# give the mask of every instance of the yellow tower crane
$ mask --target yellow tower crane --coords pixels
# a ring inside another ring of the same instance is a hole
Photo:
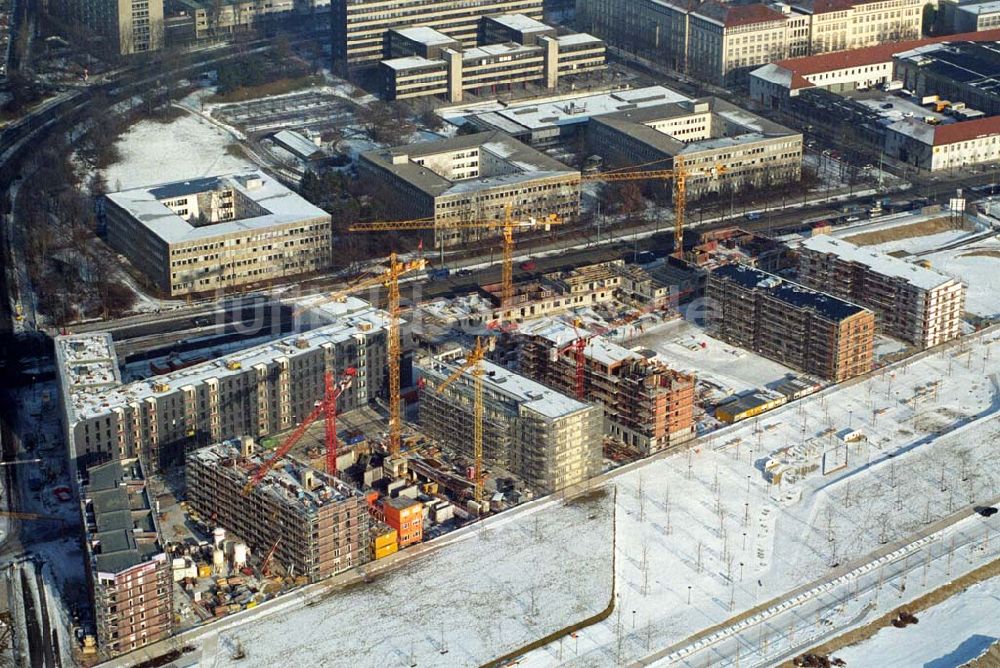
[[[481,337],[477,337],[476,344],[459,368],[437,387],[436,392],[440,394],[457,379],[470,370],[473,377],[474,404],[473,421],[474,497],[477,504],[482,508],[484,492],[483,465],[483,433],[484,419],[483,380],[484,370],[480,363],[486,356]]]
[[[509,308],[513,300],[513,233],[515,229],[542,227],[547,231],[551,225],[562,224],[557,214],[551,214],[541,219],[530,218],[523,220],[515,219],[512,205],[505,205],[504,220],[460,221],[437,221],[433,218],[427,218],[403,221],[383,221],[353,224],[348,229],[353,232],[408,231],[427,230],[470,229],[485,229],[501,228],[503,235],[503,247],[501,305],[504,309]]]
[[[609,183],[616,182],[658,179],[673,180],[673,193],[675,217],[674,226],[674,256],[683,258],[683,231],[686,209],[686,180],[693,176],[709,176],[715,179],[726,171],[725,165],[718,164],[710,168],[700,168],[689,171],[684,165],[683,158],[677,154],[673,159],[673,169],[641,169],[642,165],[591,174],[584,174],[581,178],[582,182],[600,181]]]
[[[297,312],[333,301],[340,300],[350,294],[366,288],[381,286],[387,288],[387,310],[389,314],[388,341],[389,397],[389,453],[393,456],[398,455],[401,449],[402,433],[400,377],[400,365],[402,353],[400,337],[400,301],[399,278],[408,272],[423,270],[426,266],[426,261],[422,259],[399,261],[395,253],[390,253],[388,267],[379,275],[364,279],[340,290],[329,294],[322,300],[301,308]]]

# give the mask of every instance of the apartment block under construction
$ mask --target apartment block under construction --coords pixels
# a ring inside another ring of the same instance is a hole
[[[368,562],[373,557],[369,534],[371,522],[365,496],[358,490],[331,476],[289,459],[279,462],[248,494],[244,494],[244,487],[268,456],[255,454],[252,438],[242,438],[199,449],[188,456],[185,468],[188,502],[195,511],[243,539],[257,555],[267,555],[292,577],[304,577],[313,582]]]
[[[160,539],[156,516],[146,486],[145,476],[138,458],[101,464],[88,469],[81,496],[88,583],[95,615],[95,624],[101,651],[112,657],[161,641],[171,635],[174,623],[171,565]]]
[[[518,330],[520,370],[526,375],[567,394],[574,395],[579,382],[586,400],[596,402],[603,408],[606,434],[645,454],[656,452],[695,437],[694,411],[695,383],[692,376],[675,371],[659,360],[647,358],[603,338],[580,331],[559,320],[541,320]],[[575,344],[584,335],[582,365],[578,365]]]
[[[600,410],[542,385],[491,362],[482,361],[484,406],[483,457],[487,466],[499,466],[511,472],[536,491],[548,493],[582,482],[599,473],[602,459]],[[448,362],[439,357],[422,360],[417,367],[424,385],[420,403],[420,422],[426,433],[447,447],[469,458],[473,457],[474,427],[474,378],[471,371],[466,371],[440,393],[436,390],[458,367],[461,361]]]
[[[826,235],[807,238],[798,249],[799,280],[810,287],[823,289],[838,297],[850,300],[874,310],[880,331],[920,347],[931,347],[960,337],[966,290],[960,281],[916,264],[878,252],[861,248],[849,242]]]
[[[745,265],[731,264],[718,267],[709,274],[706,293],[709,304],[710,329],[717,337],[807,373],[835,382],[843,381],[872,370],[874,348],[875,316],[869,309]]]
[[[356,369],[353,385],[337,400],[343,412],[365,405],[382,390],[387,362],[387,315],[362,300],[351,298],[324,306],[323,319],[331,324],[170,373],[123,385],[111,336],[99,333],[56,337],[57,373],[62,396],[63,426],[72,459],[81,467],[108,460],[141,456],[155,468],[181,460],[186,450],[245,435],[260,437],[277,434],[292,428],[310,413],[316,400],[323,396],[325,372],[341,375],[347,367]]]

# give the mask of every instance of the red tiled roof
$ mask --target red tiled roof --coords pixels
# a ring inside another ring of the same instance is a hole
[[[1000,134],[1000,116],[990,117],[937,126],[934,131],[933,145],[937,146],[972,140],[979,137]]]
[[[736,6],[722,4],[713,0],[709,0],[700,5],[693,13],[721,23],[726,27],[735,27],[775,21],[783,21],[787,18],[784,14],[763,4],[740,5]]]
[[[786,16],[781,12],[761,4],[754,4],[752,5],[746,5],[732,6],[726,14],[725,21],[725,26],[729,27],[754,24],[782,20],[786,20]]]
[[[814,0],[811,4],[811,9],[813,14],[822,14],[848,10],[857,4],[862,4],[851,0]]]
[[[809,75],[854,67],[890,62],[894,55],[924,45],[945,42],[970,41],[977,42],[1000,40],[1000,29],[887,43],[864,48],[835,52],[779,61],[774,64],[791,72],[793,81],[792,89],[812,86],[802,77]]]

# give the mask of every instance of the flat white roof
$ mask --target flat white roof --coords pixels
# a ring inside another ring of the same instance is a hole
[[[425,26],[419,26],[415,27],[397,28],[393,31],[408,39],[427,45],[432,45],[453,43],[457,40],[432,28]]]
[[[578,330],[562,320],[550,318],[544,318],[519,327],[519,332],[526,335],[543,337],[559,347],[567,346],[574,341],[581,335],[588,335],[588,330],[582,328]],[[631,351],[599,335],[590,338],[584,351],[584,356],[606,365],[616,364],[628,359],[641,358],[639,354]]]
[[[211,378],[220,378],[238,373],[257,364],[268,363],[279,357],[292,358],[327,343],[337,343],[361,333],[377,331],[388,325],[388,314],[357,298],[349,297],[343,301],[324,305],[322,316],[331,318],[334,323],[300,334],[291,334],[271,342],[250,348],[174,372],[123,385],[119,376],[110,335],[104,333],[56,336],[57,359],[62,367],[56,370],[71,382],[63,384],[68,387],[67,412],[70,425],[78,421],[106,414],[117,408],[165,393],[154,389],[154,385],[166,384],[172,391],[188,385],[197,385]],[[93,359],[100,362],[89,369],[83,367],[84,361]],[[226,365],[237,362],[239,367],[231,369]]]
[[[109,194],[107,198],[139,221],[167,243],[180,243],[206,239],[234,233],[254,231],[316,219],[329,219],[329,214],[309,202],[268,175],[257,169],[238,174],[214,176],[132,189]],[[262,207],[267,213],[260,216],[195,227],[161,202],[180,196],[212,191],[220,188],[232,188]]]
[[[954,279],[934,271],[886,254],[859,247],[849,242],[826,235],[817,235],[804,240],[800,246],[814,251],[833,254],[846,261],[864,265],[879,274],[900,279],[916,287],[928,290],[950,283],[957,283]]]
[[[572,33],[574,34],[563,35],[556,38],[560,45],[569,45],[591,43],[599,43],[603,41],[599,38],[587,33]]]
[[[312,141],[300,133],[292,130],[283,130],[272,135],[275,141],[285,146],[290,150],[301,157],[307,158],[322,150]]]
[[[535,19],[523,14],[506,14],[497,16],[489,16],[490,20],[500,23],[508,28],[521,32],[538,32],[552,30],[551,27]]]
[[[688,97],[662,86],[652,86],[641,88],[590,95],[583,95],[576,98],[536,104],[525,103],[482,114],[484,119],[499,127],[507,125],[515,132],[518,128],[535,129],[552,126],[585,122],[591,117],[637,108],[689,101]]]
[[[444,61],[435,59],[428,59],[421,56],[407,56],[403,57],[383,60],[380,63],[394,70],[406,70],[419,68],[423,67],[445,69],[446,65]]]
[[[542,48],[532,45],[522,45],[511,42],[512,43],[486,45],[469,49],[462,52],[463,61],[480,58],[488,58],[523,53],[540,52]]]

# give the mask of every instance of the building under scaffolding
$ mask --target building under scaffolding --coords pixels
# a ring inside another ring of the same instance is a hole
[[[592,336],[558,320],[541,320],[518,331],[520,368],[523,373],[563,392],[573,393],[576,387],[578,370],[574,343],[581,334],[589,338],[583,350],[583,389],[585,398],[601,405],[604,411],[606,434],[645,454],[655,452],[688,440],[695,435],[694,412],[695,384],[693,377],[671,369],[661,361],[647,358],[598,336]]]
[[[483,449],[485,464],[504,467],[534,490],[547,493],[582,482],[600,472],[602,458],[601,437],[601,414],[599,409],[571,398],[490,362],[482,361],[484,412]],[[416,366],[424,385],[420,403],[420,421],[427,434],[458,453],[471,458],[473,453],[474,380],[471,371],[467,371],[441,393],[436,390],[458,367],[439,358],[424,358]]]
[[[315,581],[370,561],[373,553],[369,534],[371,522],[364,494],[335,478],[289,459],[280,462],[246,495],[243,488],[266,458],[253,453],[253,439],[244,438],[225,442],[195,451],[188,456],[185,469],[188,502],[197,513],[244,539],[255,553],[265,555],[273,551],[272,562],[277,562],[290,575],[303,577]]]

